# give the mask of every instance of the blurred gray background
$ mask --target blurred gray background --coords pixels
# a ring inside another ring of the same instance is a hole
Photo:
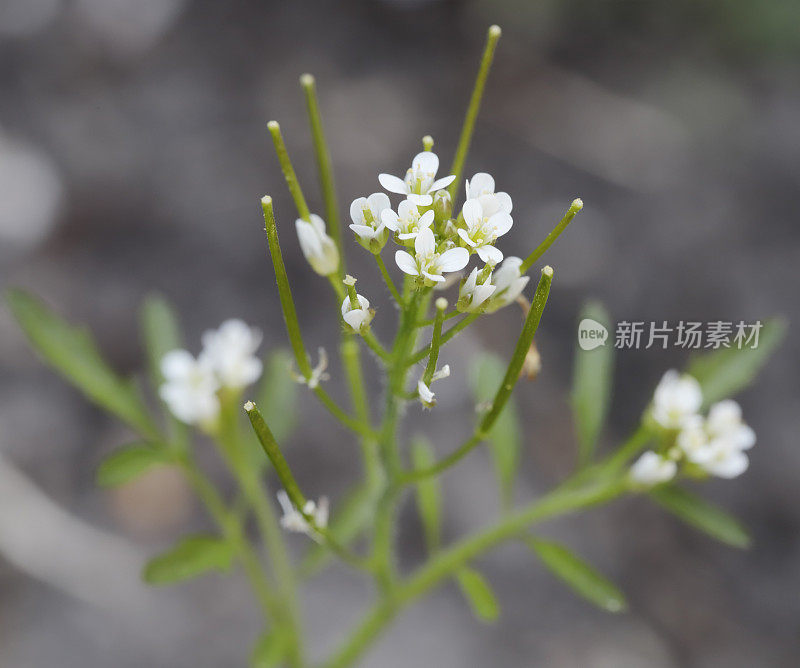
[[[490,171],[515,200],[515,225],[501,246],[522,256],[545,235],[575,195],[587,206],[546,257],[557,277],[538,340],[544,367],[539,381],[521,387],[516,397],[525,419],[525,456],[517,492],[519,501],[538,495],[570,471],[575,451],[568,401],[575,323],[581,303],[591,296],[605,301],[616,320],[753,320],[783,313],[790,321],[789,336],[777,356],[740,402],[760,439],[743,478],[706,484],[702,493],[739,515],[755,534],[752,550],[736,552],[688,529],[639,498],[546,527],[619,583],[629,595],[630,612],[616,617],[597,611],[561,587],[520,545],[501,548],[479,563],[502,601],[502,620],[492,627],[475,622],[454,586],[446,586],[406,613],[364,660],[366,666],[796,666],[800,660],[799,346],[790,324],[798,314],[796,271],[800,258],[796,210],[800,180],[800,5],[793,0],[679,0],[669,3],[635,0],[271,2],[178,0],[3,0],[0,4],[0,282],[34,289],[71,319],[88,323],[117,369],[142,373],[135,312],[145,293],[160,290],[179,306],[193,351],[203,330],[235,315],[263,328],[266,348],[286,344],[257,199],[274,195],[285,255],[309,347],[334,349],[337,326],[327,284],[306,268],[292,229],[294,214],[266,133],[266,120],[278,118],[313,209],[321,210],[298,75],[316,74],[344,212],[352,198],[378,190],[377,172],[402,173],[426,132],[433,135],[444,166],[450,161],[488,24],[497,22],[504,30],[465,172]],[[207,525],[179,477],[164,471],[111,494],[94,488],[93,473],[102,456],[131,436],[39,364],[4,308],[0,316],[0,665],[12,668],[243,666],[260,623],[240,576],[212,578],[153,592],[136,583],[140,561],[180,533]],[[482,347],[509,353],[521,318],[512,307],[482,321],[441,357],[455,369],[434,412],[410,414],[445,453],[469,430],[472,408],[466,373],[469,357]],[[310,494],[337,497],[358,474],[356,445],[307,397],[301,427],[292,440],[293,463]],[[311,584],[304,602],[315,657],[334,646],[370,595],[368,583],[336,566]],[[616,391],[606,448],[631,430],[664,369],[685,363],[685,352],[646,350],[618,354]],[[490,520],[498,507],[487,453],[478,451],[445,477],[448,538]],[[366,252],[349,243],[350,264],[379,311],[373,327],[384,338],[392,330],[394,314]],[[398,540],[404,569],[424,555],[412,503],[405,503]],[[336,360],[330,390],[343,388]]]

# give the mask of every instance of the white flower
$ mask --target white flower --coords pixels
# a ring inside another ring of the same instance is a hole
[[[395,255],[396,264],[406,274],[422,277],[428,286],[445,280],[441,273],[459,271],[465,267],[469,260],[469,252],[463,248],[452,248],[441,253],[437,252],[433,233],[428,227],[419,232],[414,242],[415,256],[410,255],[407,251],[398,250]]]
[[[501,192],[495,193],[495,182],[493,177],[487,173],[476,173],[471,180],[465,181],[466,199],[477,199],[486,210],[501,210],[510,215],[513,207],[511,198],[506,192]]]
[[[705,425],[711,440],[723,439],[730,442],[735,447],[742,449],[749,449],[755,445],[756,439],[754,431],[742,421],[742,411],[738,403],[732,400],[723,400],[711,406]]]
[[[667,459],[652,451],[645,451],[630,468],[630,476],[633,481],[641,485],[647,486],[651,486],[671,480],[675,475],[677,471],[677,465],[674,461]]]
[[[686,421],[676,440],[679,447],[686,455],[688,459],[713,475],[724,478],[734,478],[743,473],[749,466],[749,459],[743,451],[753,447],[756,439],[754,431],[741,420],[741,407],[735,401],[725,400],[711,406],[707,420],[695,416]]]
[[[384,212],[390,210],[391,204],[387,195],[383,193],[373,193],[368,198],[362,197],[355,199],[350,205],[350,215],[353,222],[349,227],[357,235],[359,242],[370,251],[377,252],[385,245],[389,235],[383,217]]]
[[[196,360],[187,350],[172,350],[162,358],[160,366],[165,382],[159,387],[159,395],[176,418],[188,424],[210,425],[214,423],[218,415],[220,407],[219,400],[216,393],[219,388],[219,383],[209,359],[202,355]]]
[[[318,363],[312,370],[311,376],[308,379],[294,371],[293,366],[290,366],[290,373],[296,382],[300,384],[306,384],[312,390],[319,386],[320,382],[328,380],[330,377],[326,371],[328,364],[328,357],[324,348],[320,347],[318,351],[319,358]]]
[[[467,199],[462,208],[462,214],[467,228],[458,228],[458,234],[466,245],[472,250],[477,252],[482,261],[495,265],[503,259],[503,253],[493,246],[497,238],[509,231],[513,224],[513,220],[510,215],[502,210],[497,200],[487,200],[485,207],[479,199]]]
[[[328,522],[329,506],[327,497],[321,497],[318,504],[311,500],[306,501],[302,513],[294,506],[285,490],[277,492],[277,497],[283,511],[283,515],[280,519],[280,525],[288,531],[306,534],[317,540],[317,535],[313,527],[325,529]],[[305,516],[311,517],[314,527],[310,525]]]
[[[665,373],[655,390],[652,408],[652,415],[655,421],[667,429],[678,429],[690,418],[698,412],[702,403],[702,392],[698,381],[687,374],[681,375],[676,370],[670,370]]]
[[[486,277],[482,283],[478,283],[478,268],[474,267],[466,280],[461,286],[459,291],[458,310],[465,312],[477,312],[492,295],[497,289],[491,282],[491,271]]]
[[[296,228],[302,252],[313,269],[320,275],[327,276],[337,271],[339,264],[339,254],[335,242],[327,233],[325,223],[321,217],[315,214],[310,214],[310,222],[300,219],[296,219]]]
[[[390,209],[384,210],[383,215],[383,222],[386,227],[397,233],[397,240],[406,241],[415,239],[421,230],[426,228],[430,228],[434,220],[434,210],[429,210],[420,215],[417,205],[407,199],[402,201],[399,205],[397,213]]]
[[[404,179],[384,173],[379,175],[379,182],[387,191],[404,195],[415,204],[422,206],[430,206],[433,201],[432,194],[436,191],[447,187],[456,177],[452,175],[436,180],[436,175],[439,165],[439,158],[434,152],[424,151],[417,154],[412,161],[412,167],[408,170]]]
[[[359,303],[359,308],[353,308],[349,295],[345,297],[342,303],[341,311],[343,319],[351,328],[357,332],[361,331],[362,327],[368,326],[374,317],[374,310],[370,309],[369,301],[358,293],[356,296]]]
[[[254,355],[262,339],[260,330],[250,327],[240,319],[231,319],[222,323],[218,329],[206,331],[201,338],[204,348],[201,358],[208,360],[222,387],[242,388],[256,381],[261,375],[263,366],[261,360]]]
[[[492,284],[497,288],[486,310],[492,312],[511,303],[517,299],[529,281],[529,277],[520,275],[520,268],[523,261],[518,257],[510,256],[505,259],[500,266],[492,272]]]
[[[427,408],[431,408],[436,405],[435,394],[430,388],[429,384],[426,384],[423,379],[419,379],[417,387],[418,397],[423,406]],[[450,367],[446,364],[432,375],[430,384],[443,378],[449,377],[450,373]]]

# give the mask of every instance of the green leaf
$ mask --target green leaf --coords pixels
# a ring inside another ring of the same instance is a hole
[[[618,588],[606,578],[564,546],[555,542],[538,538],[528,537],[525,541],[537,555],[548,569],[578,594],[606,611],[617,613],[625,610],[627,606],[625,598]]]
[[[433,476],[429,476],[418,481],[416,485],[416,498],[418,511],[424,528],[428,550],[433,551],[439,548],[440,541],[441,519],[441,490],[439,480]],[[412,458],[415,470],[430,467],[435,461],[435,455],[428,441],[423,436],[416,436],[412,444]]]
[[[233,547],[226,541],[217,537],[204,535],[193,535],[181,539],[173,548],[149,561],[143,570],[143,580],[152,585],[167,585],[202,575],[210,571],[229,571],[234,555]]]
[[[172,460],[165,451],[146,444],[137,444],[122,448],[114,452],[102,462],[98,468],[96,476],[97,484],[103,487],[112,487],[121,485],[133,479],[156,465],[168,463]]]
[[[157,293],[146,297],[140,310],[140,325],[142,337],[145,345],[152,382],[155,387],[160,386],[164,380],[160,367],[162,358],[169,352],[182,347],[182,337],[178,320],[173,308],[165,298]]]
[[[256,396],[256,402],[278,443],[283,447],[284,442],[290,435],[296,426],[297,420],[296,398],[299,385],[290,376],[289,369],[293,358],[287,350],[277,349],[272,352],[265,361],[263,378]]]
[[[516,405],[512,397],[508,402],[490,432],[489,445],[503,501],[507,506],[510,502],[514,483],[519,464],[522,442],[520,422]],[[471,381],[475,398],[479,404],[492,400],[505,375],[506,366],[498,356],[491,354],[481,354],[474,360],[470,372]]]
[[[606,420],[611,400],[612,390],[614,351],[613,343],[607,342],[591,350],[583,350],[580,346],[576,346],[573,375],[572,404],[575,425],[579,446],[579,460],[582,465],[591,461],[596,447],[597,440]],[[600,323],[609,331],[611,330],[610,318],[605,308],[598,302],[588,302],[581,311],[581,320],[591,319]]]
[[[787,324],[781,319],[772,319],[764,322],[759,335],[758,348],[721,348],[715,351],[701,355],[692,360],[686,371],[698,380],[702,388],[705,406],[735,394],[750,384],[784,338]]]
[[[135,386],[112,371],[102,358],[92,338],[85,329],[72,326],[58,316],[40,300],[20,290],[11,290],[7,297],[12,312],[35,350],[68,380],[88,396],[92,401],[117,416],[144,435],[155,440],[158,434]]]
[[[279,665],[285,659],[288,643],[288,635],[276,629],[270,632],[266,632],[261,635],[255,645],[252,652],[250,664],[252,668],[273,668]]]
[[[462,593],[469,603],[473,613],[478,618],[487,622],[494,622],[498,617],[500,612],[498,603],[492,589],[480,573],[470,568],[464,567],[455,574]]]
[[[661,506],[695,528],[728,545],[739,548],[745,548],[749,547],[751,540],[747,531],[740,522],[721,509],[714,506],[684,489],[674,485],[655,488],[649,492],[650,497]]]

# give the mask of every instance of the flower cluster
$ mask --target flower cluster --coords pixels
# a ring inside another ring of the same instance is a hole
[[[670,370],[663,377],[656,389],[649,415],[663,437],[663,445],[658,452],[649,449],[631,466],[630,475],[636,483],[646,486],[667,482],[676,476],[680,464],[687,474],[701,476],[710,475],[730,479],[741,475],[748,467],[749,461],[745,452],[755,444],[756,438],[752,429],[742,421],[741,407],[734,400],[723,400],[711,406],[706,417],[699,413],[703,403],[702,389],[695,378]]]
[[[484,264],[483,268],[475,267],[461,286],[457,307],[460,311],[474,313],[495,310],[512,302],[519,296],[529,279],[520,275],[521,259],[514,257],[505,258],[494,243],[512,227],[512,200],[506,192],[495,192],[495,181],[490,174],[478,173],[465,183],[466,198],[459,215],[453,219],[451,196],[445,189],[455,178],[454,174],[436,179],[440,160],[435,153],[425,150],[416,155],[404,178],[385,174],[379,174],[378,181],[388,192],[405,196],[395,211],[384,192],[355,199],[350,206],[351,228],[361,245],[377,255],[391,238],[404,249],[395,251],[395,262],[402,272],[415,278],[420,285],[442,287],[446,285],[445,274],[459,272],[466,267],[473,252]]]
[[[206,331],[202,337],[203,349],[197,358],[183,348],[169,351],[161,360],[161,372],[165,382],[159,387],[159,394],[173,415],[183,422],[211,429],[216,422],[220,410],[219,391],[224,388],[240,390],[256,381],[261,375],[263,366],[261,361],[255,354],[262,337],[260,331],[237,319],[231,319],[222,323],[218,329]]]
[[[293,504],[285,490],[280,490],[276,495],[283,512],[280,522],[281,527],[290,532],[303,533],[313,538],[317,537],[314,527],[322,529],[327,527],[329,512],[329,503],[327,497],[321,497],[318,504],[311,500],[306,501],[301,513]],[[311,518],[314,526],[310,524],[307,518]]]

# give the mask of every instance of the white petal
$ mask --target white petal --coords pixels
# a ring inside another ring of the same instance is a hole
[[[435,251],[435,241],[434,236],[430,228],[425,228],[420,231],[415,240],[415,251],[418,256],[427,256],[432,255]]]
[[[160,365],[161,372],[165,379],[170,380],[175,380],[184,378],[190,374],[195,367],[196,361],[194,357],[188,351],[181,349],[176,349],[165,354],[162,358]]]
[[[420,217],[418,221],[418,225],[420,229],[430,227],[434,220],[435,215],[433,210],[428,210]]]
[[[438,179],[432,183],[428,190],[429,193],[445,188],[451,184],[455,180],[456,176],[454,175],[451,175]]]
[[[435,175],[439,167],[439,161],[438,157],[435,153],[428,151],[424,151],[417,154],[412,161],[412,169]]]
[[[398,214],[390,209],[384,209],[381,213],[381,222],[388,228],[393,231],[397,231],[399,228],[399,223]]]
[[[493,215],[488,222],[498,237],[503,235],[509,231],[513,224],[513,220],[511,216],[505,213],[501,212]]]
[[[378,178],[381,185],[390,192],[401,194],[406,194],[407,190],[405,182],[401,179],[395,176],[383,173],[378,176]]]
[[[360,197],[355,199],[354,199],[350,206],[350,216],[354,224],[363,225],[365,222],[363,211],[364,206],[368,203],[365,197]]]
[[[365,311],[359,309],[347,312],[343,316],[344,321],[355,330],[359,330],[367,317]]]
[[[349,227],[352,231],[362,239],[369,240],[375,237],[377,232],[375,229],[370,226],[361,224],[357,225],[352,223]]]
[[[296,219],[296,229],[300,246],[303,253],[306,258],[316,257],[321,255],[322,251],[321,243],[318,235],[312,223],[300,219]]]
[[[409,275],[419,275],[416,260],[407,252],[399,249],[395,254],[395,261],[400,270]]]
[[[431,403],[434,399],[435,395],[425,383],[421,379],[418,382],[418,393],[420,398],[422,402],[427,404]]]
[[[439,283],[445,281],[444,277],[438,274],[434,274],[427,272],[423,271],[423,276],[428,279],[434,282]]]
[[[476,244],[470,237],[467,231],[460,227],[457,231],[458,234],[470,247],[475,248]]]
[[[495,185],[495,180],[489,173],[476,173],[469,182],[469,188],[467,192],[467,197],[470,199],[479,197],[481,195],[494,193]]]
[[[446,251],[438,258],[437,265],[440,271],[445,272],[449,272],[458,271],[464,268],[469,262],[469,252],[464,248],[453,248]]]
[[[480,202],[474,199],[470,199],[465,202],[462,208],[462,213],[465,221],[471,230],[476,227],[482,222],[483,212]]]
[[[490,245],[483,245],[476,249],[477,253],[483,262],[495,265],[502,261],[503,255],[501,251],[495,247]]]
[[[377,220],[379,221],[383,210],[389,209],[391,205],[388,196],[384,193],[377,192],[370,195],[367,199],[370,208]]]
[[[495,196],[500,205],[502,210],[506,213],[511,213],[513,209],[513,206],[511,198],[506,192],[500,192],[495,194]]]
[[[421,195],[413,193],[407,194],[407,199],[416,205],[421,206],[429,206],[433,203],[433,199],[429,194]]]

